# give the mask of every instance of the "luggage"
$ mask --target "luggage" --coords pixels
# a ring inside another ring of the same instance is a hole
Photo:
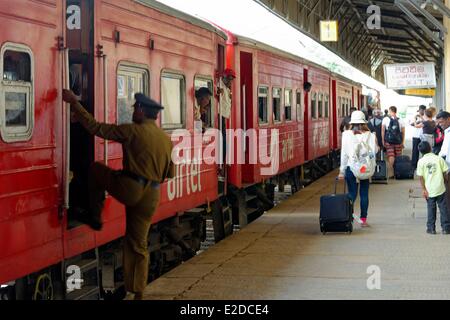
[[[371,179],[371,182],[374,183],[388,184],[388,168],[387,163],[384,159],[384,154],[382,150],[381,152],[381,160],[376,160],[376,165],[375,172]]]
[[[345,193],[345,181],[344,184],[344,194],[336,194],[338,181],[336,179],[335,186],[335,190],[334,194],[322,196],[320,200],[320,231],[324,234],[327,232],[346,232],[351,234],[353,230],[353,204],[348,194]]]
[[[409,156],[400,156],[395,159],[394,168],[394,174],[396,179],[414,179],[414,169],[412,165],[411,160]]]

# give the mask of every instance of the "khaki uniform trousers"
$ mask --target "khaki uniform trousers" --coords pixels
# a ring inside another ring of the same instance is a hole
[[[149,265],[148,236],[152,217],[159,203],[160,197],[160,189],[153,187],[148,183],[145,187],[129,177],[122,175],[119,171],[115,171],[100,163],[94,163],[91,169],[89,188],[90,194],[90,211],[94,218],[100,219],[104,203],[104,196],[106,191],[117,200],[126,206],[126,232],[124,241],[123,258],[125,285],[127,292],[142,293],[147,285]]]

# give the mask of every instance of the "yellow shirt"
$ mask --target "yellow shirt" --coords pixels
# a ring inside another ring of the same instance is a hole
[[[417,175],[423,177],[425,182],[425,186],[430,198],[437,197],[441,195],[446,192],[444,178],[443,174],[448,171],[448,167],[444,159],[432,153],[425,154],[421,160],[419,160],[417,168]]]
[[[171,157],[173,145],[168,135],[156,125],[155,120],[146,120],[140,124],[129,124],[119,125],[98,123],[89,112],[87,112],[79,103],[72,105],[72,109],[76,114],[77,119],[88,132],[95,135],[108,140],[112,140],[122,144],[123,152],[123,169],[146,178],[151,181],[163,183],[165,179],[174,177],[174,166]]]

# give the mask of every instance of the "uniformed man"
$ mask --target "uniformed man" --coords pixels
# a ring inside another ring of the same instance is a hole
[[[135,294],[135,300],[142,299],[142,295],[147,283],[149,263],[148,241],[147,239],[152,217],[159,203],[160,195],[160,185],[165,179],[174,177],[174,167],[171,160],[172,142],[165,132],[157,126],[155,121],[159,113],[163,108],[160,104],[139,93],[135,95],[135,100],[133,118],[133,124],[116,125],[98,123],[89,112],[82,107],[74,93],[68,90],[63,90],[63,100],[69,103],[77,119],[89,133],[105,139],[116,141],[122,144],[123,150],[123,170],[115,171],[100,163],[94,163],[91,168],[89,179],[89,213],[85,215],[85,222],[95,230],[101,230],[102,226],[101,212],[103,208],[105,196],[105,190],[111,195],[126,206],[126,233],[124,243],[124,273],[126,290]]]

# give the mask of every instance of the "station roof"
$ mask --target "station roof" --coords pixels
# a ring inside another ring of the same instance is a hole
[[[296,27],[316,40],[320,42],[320,34],[319,21],[324,20],[338,20],[339,42],[322,42],[322,44],[362,71],[384,83],[383,65],[392,63],[421,62],[431,61],[435,63],[437,75],[441,73],[444,50],[443,38],[446,31],[443,21],[443,16],[450,13],[449,9],[442,4],[442,0],[255,0]],[[380,9],[381,17],[381,28],[372,29],[367,21],[374,12],[367,9],[371,6],[376,6]]]

